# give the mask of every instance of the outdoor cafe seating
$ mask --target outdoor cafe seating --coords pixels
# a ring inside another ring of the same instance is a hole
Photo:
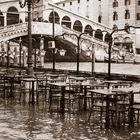
[[[54,108],[58,112],[65,113],[66,110],[70,113],[74,111],[74,112],[89,111],[88,121],[92,121],[94,115],[98,115],[97,119],[98,119],[101,125],[105,125],[105,127],[114,127],[116,128],[121,126],[125,127],[126,125],[135,124],[140,124],[140,104],[136,103],[134,99],[135,95],[140,93],[140,88],[133,86],[131,81],[123,81],[117,80],[111,81],[97,79],[93,77],[89,77],[77,76],[68,74],[52,73],[39,73],[38,71],[34,77],[29,77],[24,74],[19,75],[19,72],[15,71],[14,75],[10,75],[6,72],[2,72],[0,75],[0,86],[3,91],[0,92],[0,95],[4,98],[12,97],[14,99],[19,99],[20,102],[24,101],[37,103],[44,102],[48,104],[48,108],[53,110]],[[111,88],[108,88],[108,83],[109,83]]]
[[[90,112],[88,117],[88,121],[90,121],[92,117],[92,113],[93,114],[98,111],[99,115],[100,113],[100,118],[99,120],[101,124],[101,126],[103,121],[105,118],[105,127],[116,127],[121,126],[125,127],[127,123],[128,124],[134,124],[135,122],[139,123],[139,116],[140,104],[135,104],[134,95],[140,93],[140,88],[138,87],[132,87],[132,85],[126,86],[125,88],[125,86],[117,88],[105,89],[89,89],[88,92],[90,93],[91,97],[91,102]],[[104,118],[103,116],[104,114]]]

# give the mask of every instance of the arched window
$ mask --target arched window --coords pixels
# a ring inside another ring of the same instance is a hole
[[[114,0],[113,5],[113,7],[118,7],[118,1],[116,0]]]
[[[49,16],[49,22],[51,22],[52,24],[53,20],[53,15],[54,17],[54,22],[59,24],[60,23],[59,19],[60,20],[58,13],[54,11],[54,12],[51,12]],[[52,14],[54,13],[54,15]]]
[[[19,15],[18,10],[14,7],[10,7],[9,9],[8,7],[7,16],[7,25],[9,25],[19,23]]]
[[[71,28],[71,20],[68,16],[64,16],[62,19],[62,25],[64,25],[69,28]]]
[[[118,16],[117,12],[114,12],[113,15],[113,20],[118,20]]]
[[[93,30],[91,26],[92,25],[86,25],[84,31],[84,33],[86,33],[90,35],[91,37],[93,34]]]
[[[102,18],[101,14],[99,17],[98,15],[98,22],[101,23]]]
[[[77,20],[74,22],[73,29],[77,31],[82,32],[82,28],[83,28],[81,21]]]
[[[125,0],[125,5],[130,5],[131,1],[129,0]]]
[[[130,19],[130,14],[129,10],[126,10],[125,13],[125,19]]]
[[[138,6],[140,6],[140,0],[138,0]]]
[[[98,28],[95,32],[95,38],[97,38],[103,40],[103,34],[101,30],[99,29]]]
[[[109,42],[109,40],[110,34],[108,33],[106,33],[105,38],[105,42]]]
[[[4,17],[2,12],[0,10],[0,26],[4,26]]]

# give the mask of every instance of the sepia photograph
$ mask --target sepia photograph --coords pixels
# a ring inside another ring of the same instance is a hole
[[[0,0],[0,140],[140,140],[140,0]]]

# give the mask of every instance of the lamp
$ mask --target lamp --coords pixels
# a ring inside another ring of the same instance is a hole
[[[77,76],[79,73],[79,63],[80,51],[81,51],[80,48],[80,40],[82,35],[86,34],[87,36],[87,33],[80,33],[80,35],[74,34],[70,34],[64,33],[64,35],[68,35],[75,36],[77,39],[77,47],[76,51],[77,55]]]
[[[65,56],[66,50],[62,49],[60,49],[59,52],[60,56]]]
[[[37,3],[41,0],[19,0],[19,4],[21,8],[24,8],[27,2],[28,8],[28,62],[27,60],[28,65],[27,74],[32,76],[33,74],[33,67],[32,52],[32,34],[31,25],[32,13],[31,9],[32,11],[32,5],[35,3]]]

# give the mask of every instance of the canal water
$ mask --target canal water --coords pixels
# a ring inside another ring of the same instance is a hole
[[[0,100],[0,140],[140,140],[140,128],[137,126],[133,128],[126,127],[125,129],[120,128],[119,130],[108,129],[108,130],[100,127],[99,122],[93,121],[95,119],[91,119],[90,123],[86,121],[88,117],[88,112],[67,113],[63,116],[56,112],[48,110],[48,104],[44,103],[40,103],[38,104],[32,105],[28,103],[20,103],[15,101],[9,100]],[[112,64],[112,72],[122,73],[126,73],[139,74],[140,65],[125,64],[116,64],[118,65]],[[67,69],[76,70],[76,63],[57,63],[55,68],[62,69]],[[107,71],[107,64],[101,63],[96,63],[95,70],[99,72],[103,72]],[[90,71],[91,67],[90,63],[80,63],[80,70]],[[49,68],[52,67],[52,63],[46,63],[45,66]],[[97,113],[95,117],[99,118],[98,117]]]
[[[139,130],[137,126],[135,129],[123,129],[115,130],[111,129],[107,130],[105,129],[101,129],[100,124],[94,121],[90,121],[90,123],[87,122],[87,117],[88,113],[86,112],[73,113],[73,114],[69,113],[65,113],[64,117],[58,113],[49,111],[46,104],[41,104],[29,105],[28,103],[24,104],[14,103],[16,102],[10,101],[1,101],[0,104],[0,140],[140,140],[140,128]]]
[[[140,64],[134,64],[126,63],[128,64],[121,63],[117,64],[119,63],[112,63],[111,66],[111,73],[127,74],[140,75]],[[56,69],[62,69],[66,70],[64,69],[71,70],[76,70],[77,64],[72,62],[70,63],[64,62],[66,63],[62,62],[60,63],[56,63]],[[95,72],[103,72],[107,73],[108,69],[108,64],[106,63],[95,63]],[[89,62],[80,62],[79,65],[79,70],[83,71],[87,71],[91,72],[91,63]],[[45,68],[52,68],[52,63],[45,63]]]

